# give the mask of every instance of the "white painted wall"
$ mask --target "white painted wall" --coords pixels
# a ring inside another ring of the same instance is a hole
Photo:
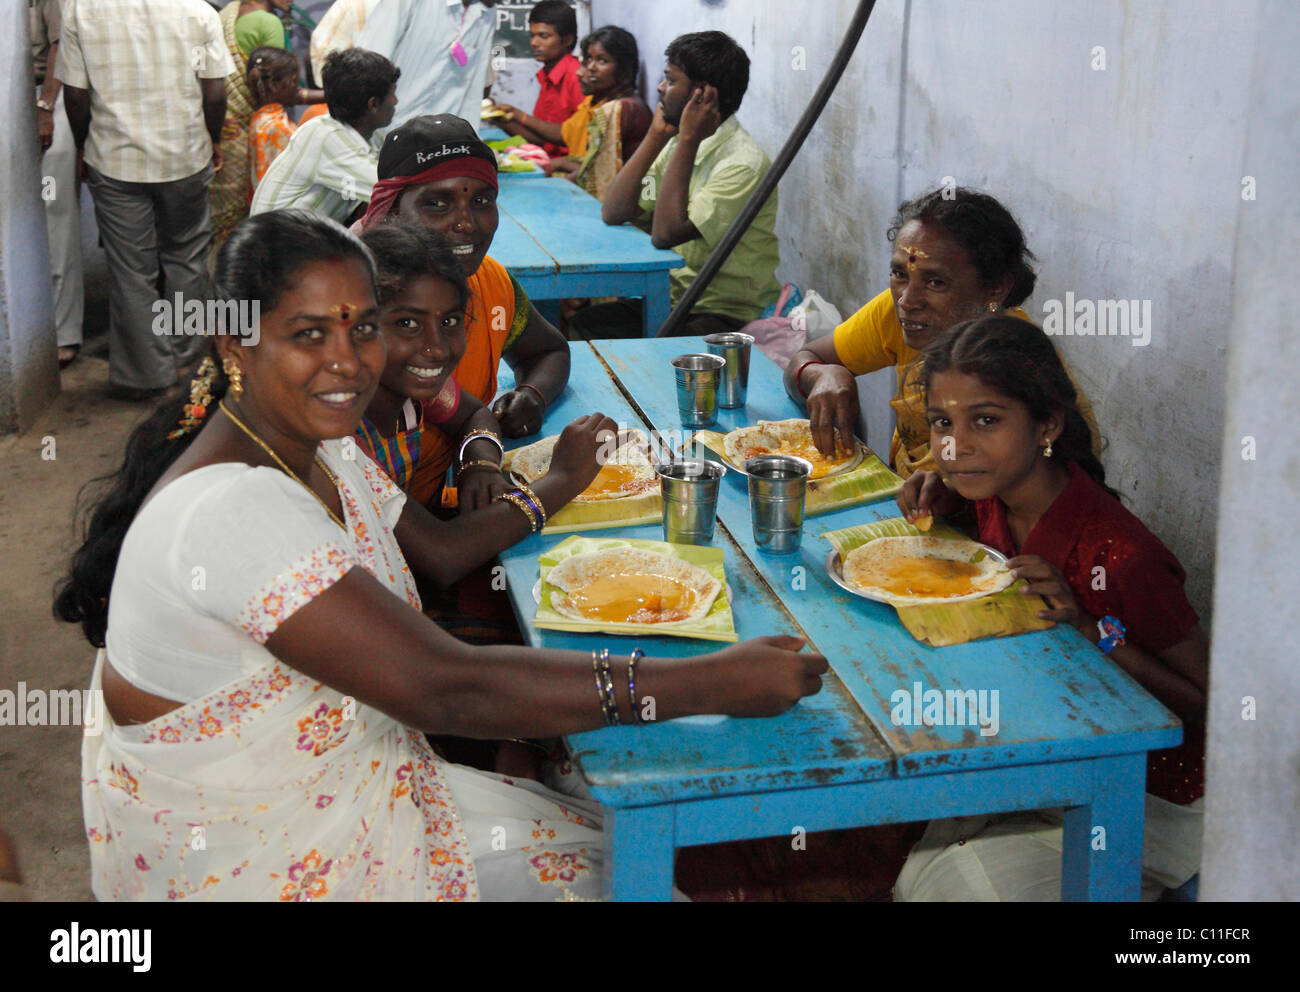
[[[28,41],[26,4],[0,3],[0,175],[0,434],[25,430],[58,392],[59,388],[47,236],[41,194],[40,154],[36,136],[32,66]]]
[[[1243,205],[1238,214],[1228,370],[1227,428],[1223,440],[1211,696],[1209,780],[1204,846],[1203,899],[1300,901],[1300,774],[1300,680],[1295,643],[1300,617],[1296,599],[1300,542],[1295,526],[1300,486],[1300,391],[1296,384],[1300,347],[1293,325],[1300,301],[1295,269],[1300,256],[1300,203],[1295,196],[1297,139],[1300,129],[1300,7],[1291,0],[1263,0],[1258,20],[1259,44],[1250,91],[1250,117],[1242,168],[1257,179],[1258,200]]]
[[[1107,447],[1108,479],[1185,564],[1191,601],[1209,620],[1234,229],[1239,208],[1249,80],[1255,44],[1257,4],[1195,0],[1137,3],[1042,4],[1039,0],[880,0],[839,88],[782,184],[778,230],[783,255],[779,276],[820,290],[847,314],[887,285],[887,227],[900,200],[939,185],[946,175],[993,193],[1014,212],[1039,260],[1039,289],[1026,308],[1041,322],[1043,301],[1064,296],[1152,300],[1153,338],[1146,348],[1133,347],[1130,338],[1060,338],[1061,351],[1095,406]],[[662,52],[673,36],[690,31],[719,28],[737,38],[754,61],[740,120],[774,157],[822,78],[856,4],[853,0],[792,4],[785,0],[592,0],[593,25],[616,23],[636,33],[647,66],[650,94],[662,75]],[[890,372],[869,387],[869,441],[880,449],[889,435]],[[1106,69],[1093,70],[1094,46],[1105,47]],[[806,71],[794,69],[798,47],[806,50]]]

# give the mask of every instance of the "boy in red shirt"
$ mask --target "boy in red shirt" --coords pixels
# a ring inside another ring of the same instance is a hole
[[[497,103],[497,108],[507,113],[500,126],[510,134],[522,136],[528,141],[540,145],[552,158],[567,155],[567,149],[558,138],[560,125],[572,115],[584,98],[578,79],[579,61],[572,53],[577,40],[577,21],[573,8],[563,0],[542,0],[529,14],[530,46],[534,58],[543,64],[537,75],[541,88],[532,116],[509,105]]]

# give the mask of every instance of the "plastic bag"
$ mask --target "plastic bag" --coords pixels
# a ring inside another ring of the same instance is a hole
[[[781,314],[786,316],[763,316],[743,327],[742,331],[753,336],[757,347],[767,356],[783,368],[787,366],[792,358],[806,343],[807,335],[802,327],[796,328],[790,316],[794,302],[799,296],[800,292],[797,286],[787,283],[774,307],[764,313]]]
[[[794,325],[805,332],[807,341],[831,332],[844,321],[838,309],[814,290],[809,290],[800,304],[790,311],[790,319]]]

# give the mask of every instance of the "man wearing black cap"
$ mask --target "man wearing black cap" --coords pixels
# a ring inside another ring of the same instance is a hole
[[[455,372],[459,388],[491,404],[496,393],[498,363],[503,358],[514,370],[516,387],[493,402],[492,409],[507,436],[516,437],[539,432],[546,409],[566,387],[571,360],[565,338],[535,310],[519,283],[488,252],[498,224],[496,158],[467,121],[449,114],[414,117],[387,135],[380,150],[377,181],[361,226],[367,228],[393,218],[423,225],[447,238],[468,279],[472,299],[466,315],[466,352]],[[425,466],[437,465],[423,450],[415,472],[418,481]]]

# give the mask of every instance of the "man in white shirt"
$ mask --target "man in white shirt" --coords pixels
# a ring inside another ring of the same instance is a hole
[[[495,0],[383,0],[370,14],[355,44],[387,56],[404,72],[396,94],[403,110],[396,125],[419,115],[454,115],[476,123],[480,118],[496,24]]]
[[[323,72],[324,93],[329,113],[309,120],[294,132],[286,148],[272,163],[255,190],[249,214],[297,207],[319,213],[345,224],[364,211],[377,179],[378,152],[369,141],[376,129],[391,123],[397,102],[395,91],[401,71],[380,54],[357,47],[331,53],[326,59]]]
[[[166,316],[175,298],[204,300],[209,293],[205,256],[211,234],[208,186],[221,161],[219,143],[225,112],[225,77],[234,71],[217,14],[204,0],[62,0],[63,24],[55,73],[62,82],[67,115],[93,200],[110,274],[110,396],[130,400],[148,399],[168,390],[206,348],[203,336],[184,333],[182,311]],[[158,291],[159,267],[165,287],[161,302]]]

